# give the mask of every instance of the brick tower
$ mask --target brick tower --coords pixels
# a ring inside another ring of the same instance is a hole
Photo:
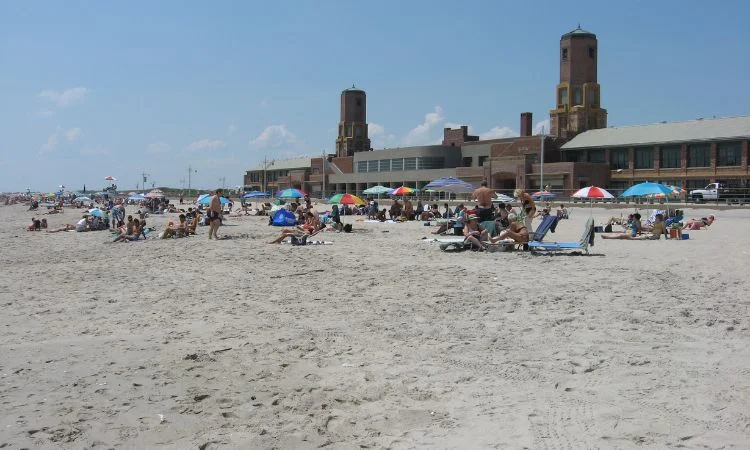
[[[556,97],[556,108],[550,111],[551,134],[568,139],[586,130],[602,128],[607,128],[607,111],[600,107],[600,86],[597,81],[597,71],[598,43],[596,35],[579,27],[574,30],[561,36],[560,43],[560,81],[557,86]]]
[[[336,156],[341,157],[352,156],[355,152],[372,151],[370,139],[368,137],[368,126],[366,120],[366,95],[365,91],[355,88],[352,84],[352,88],[342,91],[341,95],[340,118],[338,130],[338,136],[336,140]]]

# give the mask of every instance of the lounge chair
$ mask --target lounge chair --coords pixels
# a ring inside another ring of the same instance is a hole
[[[533,237],[529,242],[541,242],[546,235],[555,225],[558,220],[556,216],[549,215],[544,217],[537,227],[533,233]]]
[[[594,242],[594,220],[591,216],[587,221],[580,239],[578,242],[546,242],[539,240],[538,241],[535,235],[535,240],[529,243],[530,250],[535,251],[581,251],[588,254],[589,246],[593,246]]]

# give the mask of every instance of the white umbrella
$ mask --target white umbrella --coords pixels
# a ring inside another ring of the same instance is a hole
[[[590,186],[580,189],[573,194],[572,197],[577,198],[587,198],[591,200],[591,214],[593,217],[593,199],[615,198],[611,193],[604,189],[596,186]]]

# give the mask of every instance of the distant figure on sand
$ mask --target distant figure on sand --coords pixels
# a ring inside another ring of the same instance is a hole
[[[220,188],[215,191],[215,195],[211,197],[208,214],[209,224],[209,239],[215,238],[218,239],[217,231],[221,224],[221,218],[222,212],[221,201],[220,199],[224,191]]]
[[[492,220],[493,216],[493,204],[492,206],[493,191],[488,186],[487,181],[482,181],[481,186],[472,193],[477,203],[477,215],[480,222]]]

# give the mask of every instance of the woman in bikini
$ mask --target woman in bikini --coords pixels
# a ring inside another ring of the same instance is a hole
[[[508,228],[499,233],[497,237],[490,239],[493,244],[508,238],[513,239],[514,243],[527,245],[529,241],[529,235],[528,228],[523,224],[518,221],[518,217],[514,214],[510,214],[508,217],[509,224]]]
[[[463,231],[465,238],[465,242],[469,242],[474,246],[481,250],[486,250],[486,246],[482,243],[489,240],[488,231],[479,224],[478,215],[471,214],[469,215]]]
[[[536,214],[536,205],[531,195],[526,192],[522,189],[516,189],[514,192],[514,196],[518,198],[521,201],[525,219],[524,220],[524,224],[527,230],[532,228],[532,223],[533,219]]]

